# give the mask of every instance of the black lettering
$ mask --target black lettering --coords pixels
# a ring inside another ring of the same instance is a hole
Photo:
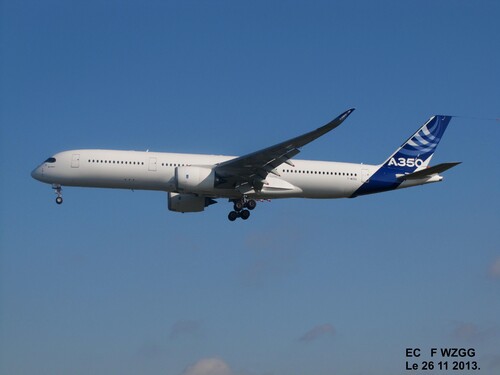
[[[422,361],[422,370],[432,370],[434,369],[434,365],[433,361],[429,361],[429,362],[424,361],[423,363]]]
[[[420,357],[420,349],[418,348],[413,349],[411,348],[406,348],[406,357]]]
[[[441,356],[444,357],[450,357],[451,355],[451,349],[449,348],[441,348]]]
[[[473,348],[441,348],[441,356],[444,357],[451,357],[455,358],[460,357],[474,357],[475,355],[475,349]],[[433,355],[432,348],[431,350],[431,356]]]
[[[418,368],[418,364],[416,363],[412,363],[414,364],[410,365],[407,360],[406,365],[406,370],[417,370]]]

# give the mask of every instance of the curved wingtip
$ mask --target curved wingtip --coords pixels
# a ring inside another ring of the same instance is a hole
[[[341,113],[340,118],[342,121],[350,115],[355,109],[356,108],[351,108],[349,109],[342,114]]]

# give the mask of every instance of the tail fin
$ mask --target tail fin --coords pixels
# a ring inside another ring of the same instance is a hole
[[[427,168],[434,153],[451,119],[451,116],[433,116],[383,163],[382,168],[396,169],[400,173],[412,173]]]
[[[396,189],[405,180],[404,176],[409,175],[415,178],[422,176],[425,172],[419,172],[427,168],[432,157],[452,117],[437,115],[432,117],[385,161],[371,177],[352,194],[352,198],[360,195],[371,194]],[[450,166],[445,169],[452,168]]]

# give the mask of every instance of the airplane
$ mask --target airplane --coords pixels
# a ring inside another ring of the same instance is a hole
[[[221,198],[225,198],[234,205],[228,216],[230,222],[239,218],[247,220],[259,201],[281,198],[350,198],[442,181],[441,173],[459,164],[455,162],[444,163],[429,167],[430,161],[450,121],[452,116],[434,115],[381,164],[376,165],[323,161],[291,159],[299,153],[301,148],[339,126],[354,111],[352,107],[325,125],[307,133],[266,148],[241,156],[234,156],[90,149],[63,151],[50,157],[31,172],[34,179],[51,184],[57,196],[56,203],[62,204],[62,186],[68,186],[160,191],[167,192],[168,209],[175,212],[201,212]]]

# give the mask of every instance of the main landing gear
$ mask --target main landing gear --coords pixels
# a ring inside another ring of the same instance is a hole
[[[60,185],[53,185],[53,187],[54,191],[57,196],[56,199],[56,203],[59,205],[63,203],[62,193],[62,189]]]
[[[228,218],[230,221],[234,221],[239,217],[243,219],[243,220],[247,220],[250,216],[250,210],[252,210],[256,207],[257,203],[253,199],[249,200],[243,198],[238,200],[233,200],[234,204],[234,210],[228,214]]]

